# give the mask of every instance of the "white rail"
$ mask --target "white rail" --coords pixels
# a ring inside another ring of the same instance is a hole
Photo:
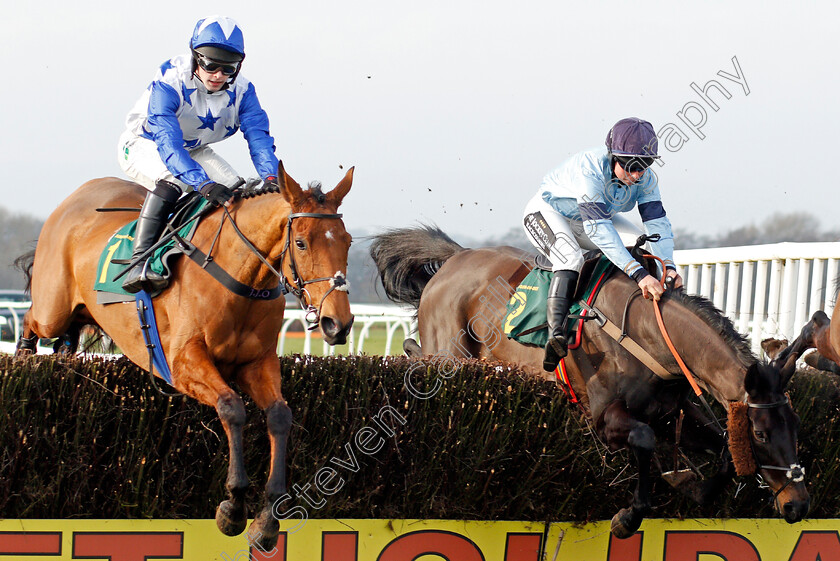
[[[386,341],[384,354],[402,354],[402,340],[417,331],[417,327],[413,310],[397,306],[358,304],[351,304],[351,310],[355,317],[354,325],[348,336],[348,354],[360,354],[364,352],[365,344],[370,336],[372,328],[382,325],[386,331]],[[277,352],[282,356],[287,341],[290,337],[290,333],[301,333],[290,330],[297,324],[302,331],[304,340],[303,354],[311,354],[313,342],[321,341],[323,354],[335,355],[335,348],[330,346],[319,336],[313,336],[313,332],[305,329],[304,311],[289,304],[284,315],[284,322],[278,339]],[[30,302],[0,302],[0,309],[9,310],[11,317],[8,322],[14,334],[14,342],[19,339],[22,325],[14,310],[25,311],[31,306]],[[10,341],[0,341],[0,352],[14,353],[15,343]],[[38,354],[51,353],[53,348],[38,346]],[[402,332],[402,338],[395,341],[398,331]],[[5,317],[0,316],[0,324],[7,321]]]
[[[822,310],[831,315],[836,295],[835,288],[840,262],[840,242],[824,243],[793,243],[675,251],[675,260],[684,279],[687,292],[706,296],[733,321],[738,331],[749,335],[754,350],[759,353],[761,339],[768,337],[793,339],[816,310]]]
[[[762,338],[771,337],[793,339],[815,311],[822,310],[831,315],[836,297],[835,283],[840,275],[840,242],[824,243],[793,243],[675,251],[675,259],[689,293],[706,296],[732,320],[739,331],[749,336],[754,350],[759,353]],[[387,330],[385,354],[401,354],[401,340],[394,346],[394,338],[399,330],[404,338],[416,333],[417,327],[413,317],[414,311],[396,306],[350,304],[356,320],[348,338],[348,354],[361,354],[373,327],[381,325]],[[277,353],[283,354],[293,326],[298,323],[303,329],[303,354],[311,354],[313,341],[321,340],[323,354],[334,354],[336,350],[305,329],[304,312],[289,304],[278,340]],[[21,326],[14,310],[29,309],[29,302],[0,302],[0,309],[12,311],[10,321],[17,341]],[[0,351],[13,352],[14,344],[0,343]],[[39,348],[39,353],[52,350]]]
[[[351,304],[351,310],[355,317],[354,325],[348,336],[348,354],[363,354],[366,340],[370,335],[371,328],[377,325],[383,325],[386,330],[386,343],[384,355],[392,354],[392,347],[396,354],[402,354],[402,339],[398,340],[398,345],[394,348],[394,338],[398,329],[402,331],[403,339],[416,332],[417,328],[413,310],[396,306],[361,304]],[[296,324],[303,329],[304,337],[304,343],[303,354],[311,354],[313,340],[312,331],[307,330],[304,318],[305,314],[303,310],[289,306],[284,315],[284,323],[278,339],[277,354],[282,355],[292,326]],[[335,348],[322,341],[323,349],[322,354],[335,355]]]

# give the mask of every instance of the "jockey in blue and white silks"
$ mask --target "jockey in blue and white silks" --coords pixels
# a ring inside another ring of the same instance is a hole
[[[137,224],[132,260],[138,259],[152,247],[162,231],[176,201],[185,190],[198,190],[212,205],[226,204],[234,194],[228,187],[237,180],[238,175],[227,162],[215,153],[209,145],[232,136],[240,129],[248,144],[252,160],[259,175],[266,182],[276,182],[278,163],[266,113],[261,107],[253,84],[239,74],[245,55],[243,34],[235,20],[220,16],[211,16],[197,21],[190,42],[190,54],[173,58],[161,65],[154,79],[128,114],[125,132],[121,135],[118,146],[119,163],[124,172],[148,190]],[[126,274],[123,289],[133,294],[142,290],[157,292],[166,286],[165,280],[141,261]]]
[[[197,189],[212,177],[216,182],[231,185],[238,176],[225,162],[206,171],[192,156],[199,149],[232,136],[241,129],[248,144],[256,172],[264,179],[277,174],[278,160],[274,152],[274,140],[270,134],[268,117],[260,105],[254,85],[240,74],[233,83],[226,83],[224,89],[211,93],[193,71],[194,59],[193,55],[182,55],[165,62],[158,71],[156,76],[129,113],[126,121],[127,129],[121,140],[121,161],[126,172],[148,188],[154,189],[154,180],[167,179],[190,189]],[[132,148],[136,148],[141,138],[154,143],[153,150],[157,158],[148,163],[140,157],[132,158]],[[199,158],[206,161],[207,157],[198,152]],[[135,166],[140,173],[130,173]]]
[[[583,249],[599,249],[620,269],[638,283],[645,297],[659,298],[663,291],[660,283],[632,258],[625,246],[633,244],[641,231],[618,214],[638,208],[647,234],[660,234],[659,242],[649,242],[652,253],[664,260],[667,276],[675,277],[675,287],[682,285],[673,260],[673,233],[662,203],[656,174],[648,168],[658,156],[656,135],[651,124],[637,118],[622,119],[610,130],[605,147],[581,152],[573,156],[545,176],[536,194],[525,207],[524,228],[529,239],[551,262],[554,273],[548,296],[549,342],[546,346],[545,370],[552,371],[567,352],[564,324],[583,262]]]

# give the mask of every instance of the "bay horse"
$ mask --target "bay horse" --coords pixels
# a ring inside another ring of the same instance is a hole
[[[514,363],[528,373],[554,381],[556,375],[542,370],[543,348],[521,344],[505,337],[501,325],[506,303],[520,281],[533,266],[533,256],[513,247],[465,249],[434,226],[390,230],[374,237],[370,251],[390,300],[416,307],[422,347],[410,338],[403,344],[408,355],[430,359],[483,358]],[[743,465],[752,462],[774,493],[775,506],[791,524],[805,517],[810,502],[797,456],[797,430],[799,421],[783,390],[795,369],[795,359],[785,363],[783,369],[758,362],[747,341],[707,299],[670,289],[660,302],[662,316],[676,350],[704,388],[739,421],[743,447],[737,450]],[[595,425],[596,433],[613,451],[627,447],[636,459],[639,475],[631,506],[621,509],[612,519],[611,533],[622,538],[632,536],[650,510],[650,467],[656,442],[653,425],[683,409],[687,416],[682,439],[685,444],[689,428],[699,450],[714,443],[719,450],[726,446],[722,430],[714,430],[697,406],[690,405],[688,383],[683,376],[664,381],[590,320],[582,326],[581,344],[565,360],[573,387]],[[667,347],[658,328],[652,303],[643,299],[636,283],[619,271],[606,279],[594,305],[671,374],[680,374],[679,365]],[[705,501],[718,493],[733,476],[736,466],[727,458],[719,473],[696,488],[695,498]]]
[[[814,313],[808,323],[804,326],[795,340],[786,348],[779,353],[776,360],[781,361],[788,360],[790,355],[801,355],[806,349],[815,348],[818,352],[807,355],[804,359],[806,363],[815,368],[840,375],[840,306],[836,302],[832,312],[831,318],[823,311],[819,310]]]
[[[173,266],[172,283],[152,301],[160,338],[175,389],[216,409],[228,439],[230,459],[226,482],[227,499],[220,503],[215,516],[218,527],[226,536],[242,534],[249,518],[244,498],[249,484],[243,457],[243,426],[247,417],[244,402],[229,384],[233,383],[248,394],[265,413],[271,449],[264,504],[250,527],[249,536],[268,552],[277,542],[279,522],[272,514],[272,505],[286,493],[286,445],[293,415],[281,392],[281,373],[276,347],[284,316],[285,298],[252,299],[232,293],[197,264],[182,256]],[[277,188],[253,192],[207,214],[198,224],[191,242],[232,277],[258,294],[286,285],[309,305],[310,320],[319,326],[328,344],[344,344],[353,321],[347,291],[341,289],[346,273],[350,237],[337,210],[352,186],[352,167],[332,191],[324,194],[317,183],[304,190],[285,171],[280,163]],[[34,253],[24,265],[33,304],[24,317],[23,337],[66,338],[71,351],[77,345],[80,326],[98,325],[130,360],[143,369],[150,369],[150,356],[142,335],[135,302],[99,305],[94,289],[99,257],[110,237],[134,216],[126,212],[97,212],[97,207],[140,210],[146,190],[135,183],[111,177],[92,180],[82,185],[57,207],[44,224]],[[281,274],[279,280],[268,265]]]

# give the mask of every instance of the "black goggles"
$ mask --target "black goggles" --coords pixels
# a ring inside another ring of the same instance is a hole
[[[654,158],[644,157],[633,157],[615,156],[615,159],[624,170],[629,173],[639,172],[643,172],[652,165]]]
[[[239,67],[241,60],[240,62],[226,63],[216,61],[205,56],[200,53],[196,53],[196,60],[199,66],[204,70],[210,73],[215,73],[220,69],[225,76],[230,76],[236,73]]]

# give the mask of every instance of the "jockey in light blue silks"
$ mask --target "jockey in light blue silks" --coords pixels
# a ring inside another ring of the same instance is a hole
[[[630,211],[637,206],[647,234],[660,234],[659,242],[649,242],[652,253],[664,260],[667,276],[674,277],[675,288],[683,285],[673,260],[673,233],[662,204],[656,174],[649,168],[658,156],[658,142],[652,124],[638,118],[627,118],[616,123],[607,136],[606,147],[577,153],[544,177],[536,195],[527,204],[524,215],[524,228],[529,239],[552,263],[553,274],[547,304],[549,339],[545,349],[544,369],[552,372],[568,351],[565,324],[583,262],[583,249],[600,249],[612,263],[638,283],[645,297],[658,299],[663,291],[660,283],[632,258],[625,246],[633,244],[640,232],[632,223],[616,214]]]
[[[237,23],[228,17],[212,16],[198,21],[190,41],[190,54],[179,56],[162,63],[155,77],[127,116],[127,128],[119,140],[119,164],[127,175],[148,189],[138,221],[134,242],[133,258],[137,258],[153,245],[162,231],[176,202],[184,190],[197,190],[214,205],[225,204],[234,194],[226,186],[237,180],[237,172],[208,146],[232,136],[241,128],[247,142],[255,168],[264,181],[276,181],[278,163],[266,113],[260,106],[253,84],[239,74],[245,54],[243,34]],[[126,275],[122,288],[131,293],[164,288],[166,280],[140,262]]]

